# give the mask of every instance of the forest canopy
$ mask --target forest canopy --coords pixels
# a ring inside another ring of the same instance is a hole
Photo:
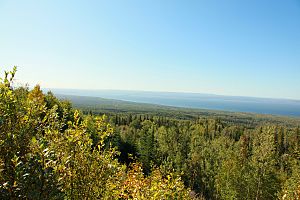
[[[180,119],[170,116],[134,114],[125,112],[105,115],[95,114],[86,110],[75,110],[69,101],[59,100],[50,92],[44,94],[38,85],[31,89],[27,87],[14,87],[14,80],[16,67],[10,72],[5,72],[4,76],[0,81],[0,199],[248,199],[300,199],[300,135],[299,124],[281,124],[272,122],[264,123],[254,123],[250,126],[234,122],[230,123],[217,117],[204,116],[188,119]]]

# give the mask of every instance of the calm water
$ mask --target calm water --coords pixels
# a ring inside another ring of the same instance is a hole
[[[87,90],[65,89],[52,89],[50,90],[56,94],[74,95],[98,97],[121,100],[164,105],[181,107],[196,108],[242,112],[251,112],[263,114],[272,114],[279,115],[296,116],[300,117],[300,100],[272,99],[265,98],[243,97],[226,96],[206,94],[188,93],[154,92],[130,91],[104,90]],[[43,89],[47,91],[48,89]]]

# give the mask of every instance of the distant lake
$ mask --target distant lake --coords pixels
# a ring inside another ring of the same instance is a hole
[[[155,104],[171,106],[193,108],[230,111],[239,112],[249,112],[263,114],[268,114],[292,116],[300,117],[300,100],[277,99],[249,97],[227,96],[209,94],[191,93],[160,92],[129,91],[117,90],[88,90],[66,89],[44,89],[45,92],[50,90],[55,94],[73,95],[82,96],[100,97],[104,98],[121,100],[134,102]]]

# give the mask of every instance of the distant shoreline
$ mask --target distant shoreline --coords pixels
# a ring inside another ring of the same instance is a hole
[[[95,97],[141,103],[155,104],[158,105],[179,107],[188,108],[203,109],[236,112],[246,112],[262,114],[279,115],[295,117],[300,117],[300,101],[298,100],[279,99],[248,97],[227,96],[195,93],[180,93],[158,92],[132,91],[104,90],[57,89],[48,89],[44,89],[44,92],[51,91],[55,94],[70,95],[78,96]]]

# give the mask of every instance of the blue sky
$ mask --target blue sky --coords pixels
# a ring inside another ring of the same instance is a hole
[[[300,0],[235,0],[179,1],[171,0],[81,1],[0,1],[0,66],[2,71],[14,65],[18,65],[17,81],[33,86],[37,83],[46,88],[110,89],[189,92],[208,93],[241,96],[249,96],[300,99]]]

